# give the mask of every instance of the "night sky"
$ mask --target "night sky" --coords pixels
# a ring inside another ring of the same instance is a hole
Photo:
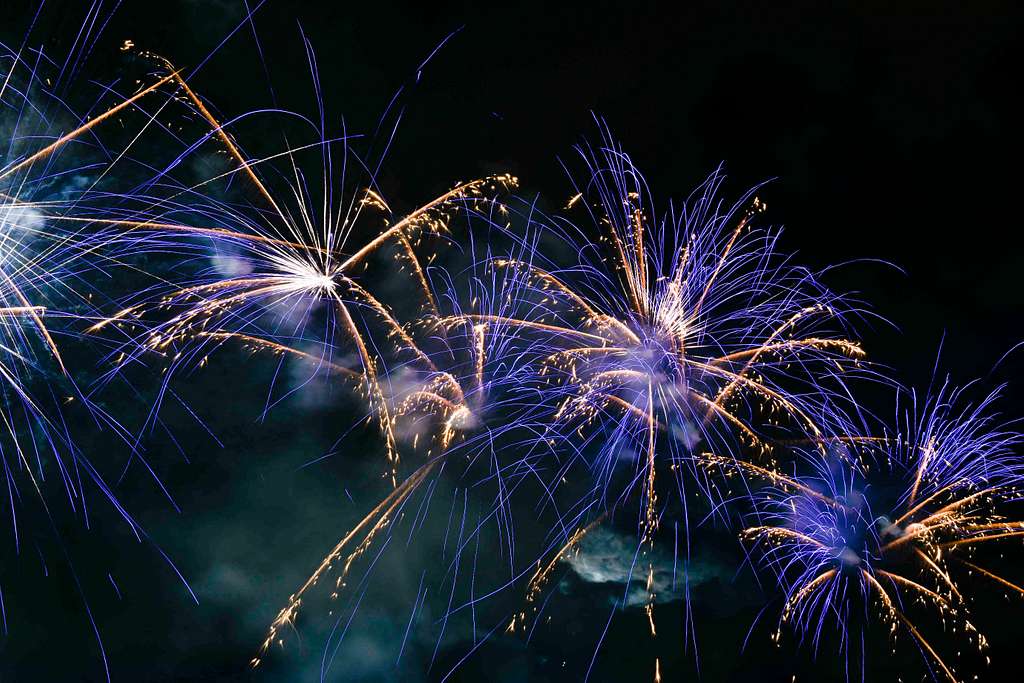
[[[940,368],[956,382],[1010,383],[999,408],[1009,417],[1024,415],[1024,351],[997,360],[1024,338],[1019,173],[1022,146],[1019,101],[1022,11],[1016,3],[860,3],[831,7],[735,3],[667,8],[627,3],[581,9],[499,3],[267,2],[232,36],[247,12],[245,0],[123,1],[77,74],[83,85],[120,80],[125,93],[143,68],[137,50],[150,50],[187,69],[204,64],[189,82],[225,119],[264,106],[316,112],[302,36],[315,50],[329,119],[371,136],[395,91],[402,87],[403,117],[378,181],[395,209],[409,209],[465,179],[503,171],[519,176],[521,193],[557,210],[573,192],[558,159],[570,158],[573,144],[596,135],[595,114],[604,120],[645,175],[660,203],[683,197],[721,163],[729,173],[725,191],[731,198],[763,180],[764,223],[784,225],[782,248],[813,269],[846,262],[825,278],[835,290],[855,292],[875,313],[859,334],[870,357],[907,385],[927,386],[941,349]],[[168,429],[145,436],[146,457],[175,503],[136,462],[115,490],[151,538],[141,545],[113,515],[98,509],[96,525],[62,524],[62,545],[40,539],[41,552],[3,540],[0,570],[8,633],[0,637],[0,681],[101,681],[104,669],[81,595],[93,610],[114,681],[318,681],[331,629],[349,620],[350,595],[331,601],[325,586],[307,599],[295,632],[254,671],[247,668],[275,614],[340,536],[389,490],[373,429],[349,430],[365,409],[343,390],[312,386],[263,413],[277,361],[238,350],[224,350],[203,369],[176,378],[174,387],[212,436],[179,406],[164,411]],[[651,680],[653,656],[660,656],[664,681],[844,680],[843,664],[829,641],[820,652],[769,643],[777,602],[758,620],[772,593],[744,563],[734,534],[708,532],[691,575],[691,606],[697,645],[686,644],[682,593],[666,588],[658,605],[659,644],[651,645],[642,611],[634,606],[615,618],[593,666],[591,681]],[[325,681],[440,681],[474,645],[470,626],[458,621],[435,653],[435,630],[446,596],[433,596],[398,656],[424,569],[434,566],[456,483],[442,481],[443,501],[403,552],[383,554],[369,576],[361,603]],[[630,529],[611,526],[589,541],[590,565],[562,566],[555,580],[560,600],[530,641],[497,631],[447,680],[542,681],[583,680],[621,582]],[[985,680],[1012,680],[1024,606],[986,598],[974,610],[991,641],[992,666],[975,666]],[[53,55],[66,53],[86,15],[80,2],[47,2],[27,41]],[[891,658],[883,633],[872,646],[867,680],[921,680],[925,672],[908,642]],[[77,442],[105,472],[121,472],[126,446],[107,432],[85,429]],[[153,396],[113,390],[102,395],[104,408],[137,428]],[[21,45],[37,5],[15,1],[0,25],[0,42]],[[477,615],[485,634],[516,607],[518,588]],[[97,353],[75,351],[80,384],[103,372]],[[198,605],[159,553],[172,559],[198,597]],[[885,391],[865,397],[881,413],[890,410]],[[446,36],[455,33],[417,76],[417,67]],[[63,558],[74,557],[81,594]],[[524,524],[524,543],[543,532]],[[129,38],[137,51],[119,50]]]

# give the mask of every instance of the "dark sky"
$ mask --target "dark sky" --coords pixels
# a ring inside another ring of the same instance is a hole
[[[1021,415],[1021,353],[1012,354],[990,375],[997,360],[1024,337],[1020,277],[1024,267],[1019,219],[1020,108],[1021,10],[1016,3],[873,3],[771,7],[774,3],[727,3],[668,8],[627,3],[572,9],[541,4],[287,2],[270,0],[253,15],[260,50],[248,25],[220,46],[245,14],[244,0],[126,0],[108,24],[79,77],[108,83],[138,68],[117,48],[126,38],[190,70],[212,55],[190,82],[225,116],[272,105],[312,112],[315,106],[301,36],[315,48],[328,116],[356,131],[371,132],[395,91],[403,86],[406,111],[380,180],[386,195],[406,208],[446,190],[454,181],[503,170],[519,176],[524,194],[541,193],[555,207],[572,193],[559,162],[582,137],[596,134],[592,113],[602,116],[645,174],[662,206],[687,192],[724,161],[733,195],[765,179],[766,222],[785,225],[783,246],[812,268],[852,261],[828,277],[831,287],[858,293],[882,319],[861,331],[868,353],[910,385],[927,384],[941,343],[942,365],[956,381],[1009,382],[1003,412]],[[132,471],[118,490],[154,540],[178,565],[200,598],[197,606],[153,548],[111,529],[71,534],[69,541],[97,618],[114,678],[120,681],[316,681],[327,635],[346,602],[331,602],[322,591],[309,600],[296,634],[255,673],[245,668],[272,616],[338,537],[385,488],[367,434],[344,441],[341,455],[303,469],[348,429],[358,408],[341,396],[314,406],[295,399],[258,421],[274,364],[228,354],[201,372],[178,380],[183,394],[215,431],[222,447],[180,413],[167,416],[187,460],[168,440],[153,436],[147,452],[182,510],[178,514],[142,472]],[[0,569],[10,633],[0,639],[0,680],[101,681],[102,667],[80,598],[57,557],[44,575],[35,557],[5,551]],[[764,599],[748,571],[734,570],[735,548],[705,555],[706,576],[694,586],[698,645],[704,681],[843,679],[834,653],[821,653],[822,670],[813,669],[809,653],[769,647],[764,627],[739,651]],[[443,648],[430,671],[430,632],[415,634],[397,669],[394,664],[424,564],[432,560],[429,538],[382,560],[328,681],[440,680],[472,641]],[[528,647],[522,639],[497,637],[457,672],[453,680],[582,680],[606,618],[609,590],[566,571],[557,620]],[[590,680],[649,679],[650,649],[638,609],[614,623]],[[85,13],[77,2],[48,3],[29,40],[52,54],[65,51]],[[664,680],[696,680],[695,659],[682,645],[682,602],[661,606],[662,643],[671,643]],[[984,604],[981,613],[996,619],[988,680],[1004,680],[1020,642],[996,607]],[[877,658],[871,678],[919,680],[915,660]],[[20,7],[0,27],[3,43],[18,44],[27,30],[29,10]],[[416,68],[445,36],[460,28],[415,81]],[[116,579],[122,599],[112,593],[106,572]],[[134,410],[122,396],[107,406]],[[117,459],[110,439],[94,438]]]

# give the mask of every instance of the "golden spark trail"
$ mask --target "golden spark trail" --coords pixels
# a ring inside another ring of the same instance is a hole
[[[347,545],[364,530],[368,528],[367,532],[357,547],[345,560],[342,574],[338,577],[337,586],[341,586],[354,560],[361,554],[376,535],[390,523],[392,514],[417,489],[419,485],[432,471],[439,461],[435,459],[422,465],[407,479],[395,488],[383,499],[339,541],[304,584],[289,597],[288,604],[279,613],[272,623],[267,637],[260,648],[260,655],[251,660],[250,665],[255,668],[261,663],[261,657],[278,638],[278,634],[283,627],[293,624],[299,610],[304,594],[318,582],[333,566],[341,557]]]
[[[110,109],[55,141],[22,161],[0,172],[0,181],[25,167],[48,156],[65,144],[73,140],[105,120],[115,115],[119,112],[166,83],[179,77],[177,73],[172,73],[144,89],[133,96]]]

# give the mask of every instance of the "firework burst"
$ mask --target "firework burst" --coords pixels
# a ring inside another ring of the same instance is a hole
[[[107,91],[88,115],[81,116],[64,100],[83,54],[74,49],[61,68],[26,39],[17,50],[0,45],[0,242],[0,455],[15,553],[20,554],[24,545],[33,545],[45,567],[45,538],[57,542],[59,558],[72,574],[98,646],[106,678],[110,677],[102,639],[63,529],[65,514],[89,528],[100,521],[100,507],[89,500],[96,494],[141,543],[147,535],[118,500],[98,464],[75,443],[83,424],[106,428],[120,438],[128,437],[116,418],[89,400],[74,378],[79,364],[65,359],[69,342],[82,340],[78,325],[95,316],[95,303],[104,298],[93,277],[118,263],[117,248],[100,255],[96,246],[63,220],[75,212],[79,202],[122,157],[103,145],[101,129],[172,79],[164,78],[108,105]],[[87,25],[101,16],[103,9],[93,6],[75,48],[88,51],[96,38]],[[0,595],[0,608],[6,633],[6,612]]]
[[[479,459],[490,470],[481,477],[498,482],[494,515],[507,527],[503,537],[512,544],[509,482],[530,472],[518,458],[510,466],[498,462],[495,442],[514,427],[523,427],[538,406],[524,398],[532,353],[519,351],[511,336],[520,329],[496,323],[466,323],[457,286],[479,307],[498,317],[522,314],[519,291],[526,287],[521,277],[501,271],[450,274],[445,269],[429,269],[417,253],[424,238],[446,238],[449,224],[459,213],[497,216],[505,209],[493,197],[515,186],[515,177],[503,175],[464,182],[405,215],[396,216],[369,174],[367,189],[355,194],[343,192],[351,167],[367,168],[350,147],[351,136],[331,137],[325,129],[323,111],[317,122],[280,111],[312,129],[314,141],[260,158],[249,158],[228,128],[165,60],[161,62],[174,78],[170,86],[210,128],[190,149],[196,150],[207,141],[217,141],[235,165],[217,178],[241,179],[252,197],[248,203],[230,203],[212,197],[209,180],[191,186],[173,182],[167,169],[142,192],[113,196],[117,208],[105,207],[100,215],[64,219],[94,228],[93,241],[134,244],[140,253],[178,256],[184,276],[162,277],[162,283],[130,295],[119,311],[98,321],[88,331],[122,338],[105,383],[119,377],[125,368],[159,358],[164,377],[151,420],[177,374],[205,365],[216,350],[229,343],[299,361],[317,373],[330,373],[361,392],[382,436],[393,490],[332,549],[274,621],[262,650],[279,639],[281,627],[295,622],[304,594],[337,566],[336,596],[355,561],[388,529],[407,503],[458,453],[466,455],[467,468]],[[398,306],[414,320],[407,325],[374,289],[386,290],[397,269],[404,295]],[[398,453],[403,445],[426,451],[426,459],[402,480]]]
[[[370,291],[368,269],[373,259],[390,254],[418,291],[426,311],[437,309],[415,246],[424,234],[444,233],[449,220],[460,207],[486,201],[487,195],[515,185],[515,178],[504,176],[467,181],[402,216],[395,217],[370,176],[364,193],[344,194],[347,168],[361,162],[351,153],[346,136],[330,137],[325,128],[323,109],[318,121],[282,112],[312,128],[316,141],[256,159],[246,156],[233,136],[165,59],[184,98],[210,129],[191,149],[216,138],[237,166],[217,178],[242,178],[253,193],[253,201],[240,206],[215,199],[205,189],[214,177],[195,186],[174,186],[173,198],[147,199],[149,206],[126,218],[95,218],[88,222],[108,233],[146,237],[148,250],[177,250],[188,264],[205,257],[210,265],[192,270],[188,280],[137,292],[122,310],[91,327],[91,333],[118,328],[126,337],[114,371],[154,353],[164,359],[167,380],[181,369],[204,365],[211,353],[229,341],[313,362],[314,367],[358,380],[383,433],[393,482],[397,486],[398,458],[392,411],[383,382],[382,354],[370,329],[394,343],[394,351],[424,357],[391,308]],[[309,178],[302,163],[309,154],[316,156],[315,179]],[[379,226],[363,241],[364,225],[374,220]]]
[[[527,590],[527,602],[533,601],[559,559],[572,550],[586,533],[618,507],[638,505],[638,557],[645,562],[669,503],[686,519],[697,496],[718,496],[701,451],[714,450],[731,459],[757,460],[767,472],[777,467],[777,446],[783,439],[813,443],[823,450],[834,432],[847,423],[845,381],[857,371],[864,351],[846,336],[851,304],[825,288],[813,273],[792,265],[776,251],[777,232],[754,229],[751,221],[765,206],[751,194],[729,207],[717,198],[724,177],[716,172],[681,205],[658,218],[642,175],[605,130],[601,147],[578,147],[589,174],[566,207],[586,209],[596,233],[563,219],[539,217],[532,202],[524,202],[527,231],[506,230],[529,258],[495,258],[492,267],[516,274],[532,285],[527,298],[544,303],[523,316],[468,311],[448,319],[449,324],[514,326],[542,342],[537,400],[551,406],[549,430],[574,443],[550,470],[549,496],[558,499],[581,461],[589,472],[584,497],[565,508],[588,513],[560,520],[565,532],[537,568]],[[677,496],[659,501],[658,472],[670,473]],[[653,593],[645,608],[652,637],[656,636]],[[698,486],[687,494],[687,473],[693,474]],[[510,623],[510,631],[525,619],[525,611]],[[655,568],[647,566],[647,582],[650,586]]]
[[[860,304],[825,287],[822,274],[797,266],[781,247],[779,230],[757,227],[766,206],[754,190],[731,203],[720,199],[725,177],[718,169],[681,203],[656,207],[646,180],[601,123],[601,142],[577,147],[584,169],[561,216],[543,215],[539,200],[507,196],[519,183],[507,173],[461,182],[420,206],[386,198],[378,176],[403,112],[397,93],[364,153],[345,125],[329,125],[315,55],[303,37],[317,107],[312,114],[268,108],[227,117],[193,89],[194,75],[151,53],[134,53],[157,70],[109,107],[110,84],[87,117],[76,115],[63,99],[107,18],[101,2],[92,5],[63,65],[28,46],[0,50],[0,406],[0,456],[16,553],[35,539],[23,512],[31,503],[60,541],[55,491],[66,497],[69,515],[87,521],[86,493],[98,489],[140,542],[146,537],[75,442],[72,404],[132,446],[129,463],[142,456],[142,433],[154,425],[176,382],[229,345],[277,358],[265,409],[317,381],[358,395],[355,424],[368,424],[386,462],[369,512],[346,531],[272,621],[253,666],[296,625],[303,603],[321,583],[335,599],[346,589],[354,619],[372,572],[400,527],[408,530],[402,562],[414,541],[442,551],[424,565],[398,659],[436,581],[445,604],[431,611],[437,650],[458,637],[448,618],[470,614],[473,653],[498,629],[531,637],[548,603],[544,593],[561,564],[579,558],[586,535],[606,524],[627,525],[632,565],[605,583],[626,583],[626,595],[611,611],[642,606],[643,630],[658,639],[655,605],[685,597],[689,648],[691,528],[744,518],[743,551],[783,589],[774,641],[789,630],[818,650],[833,635],[866,673],[868,628],[914,643],[933,679],[964,680],[950,640],[969,644],[985,657],[988,643],[972,619],[972,601],[985,587],[1024,597],[1024,588],[989,551],[1023,536],[1021,435],[990,410],[999,390],[973,405],[947,383],[919,405],[914,393],[895,426],[874,437],[862,424],[870,411],[854,397],[854,379],[886,380],[868,366],[852,326]],[[67,339],[79,339],[78,326],[113,346],[95,391],[122,381],[135,392],[133,369],[156,366],[162,375],[140,433],[123,427],[78,386]],[[674,533],[671,594],[658,587],[656,546],[669,522]],[[167,163],[133,158],[155,130],[174,157]],[[453,491],[444,532],[432,515],[435,494],[447,483]],[[347,632],[338,619],[325,647],[322,678]],[[116,267],[128,270],[120,297],[96,284]],[[123,148],[100,141],[108,123],[121,123]],[[676,561],[682,551],[686,586],[675,592]],[[489,601],[514,588],[514,609]],[[662,678],[662,658],[653,658],[654,681]]]
[[[792,266],[776,252],[777,234],[753,229],[750,221],[765,205],[750,195],[729,208],[716,198],[723,178],[716,172],[681,207],[656,220],[645,181],[630,159],[607,138],[599,149],[579,148],[591,175],[569,204],[586,207],[598,231],[597,236],[557,218],[543,227],[544,240],[580,256],[580,262],[560,267],[556,258],[537,256],[528,263],[499,259],[495,267],[528,271],[538,292],[551,303],[540,317],[499,321],[546,333],[555,349],[545,360],[545,372],[560,398],[555,419],[588,439],[600,433],[599,454],[590,463],[599,480],[609,484],[623,462],[633,463],[626,488],[610,496],[620,498],[639,485],[651,525],[655,516],[655,472],[658,460],[670,465],[688,463],[697,446],[719,448],[736,457],[760,457],[771,463],[774,443],[783,435],[797,433],[817,442],[825,439],[831,421],[842,423],[839,392],[826,386],[863,357],[860,345],[844,336],[846,303],[823,287],[811,272]],[[493,317],[474,316],[479,322],[497,322]]]
[[[871,604],[893,634],[907,633],[923,654],[933,676],[954,681],[963,680],[949,660],[924,634],[929,629],[914,620],[914,613],[931,611],[958,637],[974,643],[982,652],[988,644],[969,617],[970,590],[987,582],[1017,594],[1024,594],[1024,588],[979,565],[972,554],[993,542],[1024,536],[1024,523],[1003,516],[1002,508],[1019,501],[1022,471],[1012,452],[1021,440],[1020,435],[990,414],[995,392],[976,405],[965,405],[961,392],[946,385],[920,407],[915,400],[896,435],[872,442],[878,457],[855,455],[847,447],[841,459],[810,458],[811,475],[792,478],[773,473],[770,490],[757,498],[760,523],[745,530],[742,535],[760,548],[760,560],[777,573],[787,593],[779,624],[789,626],[817,645],[830,628],[838,629],[844,651],[862,639],[851,631],[858,610]],[[972,574],[981,578],[965,584],[962,578]]]
[[[95,136],[94,129],[156,90],[163,82],[154,83],[93,116],[71,118],[70,109],[55,90],[41,85],[52,82],[44,75],[52,63],[41,53],[23,47],[16,51],[2,47],[0,57],[0,121],[5,142],[0,162],[0,373],[2,453],[17,546],[18,539],[16,506],[21,500],[16,477],[24,476],[38,495],[47,517],[52,513],[43,496],[48,476],[42,462],[52,458],[72,510],[85,514],[83,481],[94,483],[138,535],[139,531],[87,458],[76,448],[63,412],[68,404],[84,405],[92,418],[124,435],[115,419],[89,402],[74,381],[58,343],[59,336],[80,337],[69,323],[86,320],[93,314],[95,289],[87,275],[116,262],[116,255],[98,256],[93,243],[81,240],[75,230],[64,230],[60,218],[72,212],[98,169],[107,169],[111,155]]]
[[[508,576],[494,592],[512,584],[528,571],[516,563],[517,515],[512,502],[565,443],[550,431],[552,408],[538,399],[537,374],[551,347],[524,334],[521,326],[505,324],[502,320],[522,315],[546,304],[531,297],[533,290],[525,273],[493,267],[489,246],[485,257],[477,258],[470,245],[471,266],[455,272],[436,266],[426,270],[434,308],[409,328],[414,346],[406,349],[407,361],[391,366],[386,381],[399,444],[425,460],[340,540],[273,622],[260,655],[281,638],[281,629],[294,623],[305,595],[329,573],[336,571],[332,600],[347,584],[354,562],[376,542],[382,546],[410,501],[435,485],[446,472],[455,484],[492,492],[487,513],[457,541],[456,558],[491,526],[497,531],[494,540],[508,566]],[[484,217],[489,226],[505,212],[501,204],[492,202],[486,215],[475,209],[466,216]],[[464,605],[450,603],[444,620],[465,608],[478,609],[472,594]],[[422,526],[431,496],[426,493],[412,524]],[[459,565],[451,566],[453,602]],[[483,584],[474,567],[472,585]],[[474,321],[472,315],[490,318],[488,322]],[[531,556],[527,568],[536,562]]]

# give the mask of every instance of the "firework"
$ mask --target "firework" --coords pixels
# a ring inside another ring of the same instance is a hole
[[[723,176],[714,173],[682,206],[657,219],[642,175],[607,136],[601,148],[580,147],[591,174],[569,205],[586,207],[599,232],[594,235],[561,219],[543,225],[544,239],[581,256],[580,262],[559,266],[556,258],[537,255],[530,264],[502,259],[496,267],[528,270],[538,291],[552,302],[542,317],[500,321],[550,334],[558,350],[546,357],[545,372],[561,397],[556,419],[584,435],[590,427],[602,436],[591,466],[601,481],[610,482],[623,461],[633,463],[626,490],[639,485],[653,524],[657,460],[669,464],[688,463],[697,446],[723,449],[736,457],[760,457],[771,463],[774,442],[798,434],[812,440],[824,440],[829,421],[839,421],[839,392],[825,387],[864,356],[859,344],[844,337],[846,303],[822,286],[811,272],[790,265],[776,253],[777,233],[752,229],[751,220],[765,205],[750,195],[729,208],[716,198]]]
[[[954,636],[974,643],[982,652],[988,643],[971,622],[968,609],[971,592],[990,587],[1024,595],[1022,587],[979,565],[972,554],[991,543],[1024,535],[1024,523],[1004,517],[1001,510],[1019,499],[1022,470],[1012,451],[1021,441],[1021,436],[990,413],[995,392],[976,405],[965,404],[961,392],[946,385],[920,407],[915,400],[896,435],[872,442],[880,456],[857,456],[848,444],[837,459],[813,458],[808,465],[813,474],[789,477],[773,473],[769,490],[759,496],[758,524],[745,530],[743,536],[759,546],[762,563],[776,572],[786,590],[779,626],[787,625],[817,645],[830,628],[838,630],[844,651],[862,640],[850,628],[859,609],[874,604],[879,617],[894,634],[907,633],[924,656],[933,676],[954,681],[963,680],[950,661],[924,634],[933,628],[917,623],[915,613],[931,613],[949,626]]]
[[[22,490],[28,482],[52,530],[58,530],[48,490],[63,487],[72,513],[85,519],[85,490],[97,487],[140,541],[145,536],[74,442],[63,404],[77,403],[139,453],[143,430],[153,425],[175,382],[230,344],[278,359],[266,405],[322,380],[359,396],[357,423],[371,424],[386,459],[381,498],[336,543],[272,621],[253,666],[294,626],[313,588],[328,582],[332,599],[350,589],[353,619],[375,566],[405,520],[405,554],[415,538],[442,550],[422,571],[405,638],[425,606],[431,577],[444,585],[434,658],[455,615],[471,615],[473,652],[498,629],[531,637],[548,601],[543,591],[595,528],[636,519],[635,553],[624,582],[642,582],[645,599],[616,602],[613,611],[642,604],[645,633],[656,640],[656,542],[667,519],[689,556],[695,519],[731,522],[745,513],[744,546],[784,589],[775,640],[788,628],[816,649],[836,632],[843,652],[866,651],[864,630],[874,623],[915,645],[934,679],[962,680],[944,645],[951,635],[985,652],[987,643],[970,616],[971,600],[986,588],[1024,596],[1024,586],[1008,577],[988,549],[1024,536],[1024,522],[1012,513],[1021,501],[1020,435],[990,411],[997,391],[971,406],[947,383],[882,434],[868,437],[852,379],[877,378],[852,330],[860,304],[827,288],[819,274],[793,264],[780,245],[780,231],[757,227],[765,205],[754,190],[729,203],[719,199],[725,176],[718,169],[683,202],[660,212],[642,175],[602,125],[600,144],[577,148],[586,170],[560,216],[542,215],[537,200],[505,196],[518,182],[504,174],[462,182],[418,207],[393,209],[377,178],[401,114],[389,109],[379,127],[389,131],[381,158],[362,158],[355,135],[328,126],[315,58],[306,43],[318,110],[311,116],[275,108],[226,117],[192,88],[193,78],[159,55],[139,53],[158,68],[133,94],[80,118],[60,98],[96,40],[82,30],[62,67],[29,48],[0,49],[0,344],[0,449],[17,552],[25,541]],[[96,391],[146,365],[161,370],[155,403],[138,435],[123,427],[77,387],[65,358],[65,341],[78,323],[114,347]],[[148,130],[171,135],[174,159],[164,164],[147,159],[126,170]],[[123,148],[110,149],[99,140],[105,125],[134,113],[146,119]],[[424,533],[435,495],[445,483],[454,489],[444,535]],[[122,298],[94,285],[110,268],[128,268]],[[333,630],[324,651],[322,674],[334,658],[347,627]],[[280,392],[285,364],[309,373]],[[368,565],[356,591],[349,587],[354,567]],[[91,6],[86,24],[104,24],[101,7]],[[513,587],[514,609],[492,602]],[[653,659],[654,681],[661,681],[663,659]],[[53,81],[41,75],[48,65],[60,68]]]
[[[383,499],[341,539],[276,617],[261,648],[261,657],[274,642],[280,642],[282,629],[295,621],[305,595],[328,574],[337,569],[332,599],[346,586],[353,564],[375,542],[382,546],[409,503],[418,493],[435,485],[442,472],[449,472],[457,484],[494,491],[491,505],[474,530],[459,538],[457,554],[472,541],[477,543],[486,526],[493,521],[498,536],[492,542],[505,550],[511,583],[527,571],[515,565],[517,515],[513,503],[518,492],[558,450],[559,440],[548,433],[552,416],[550,407],[537,400],[537,372],[551,347],[523,335],[521,327],[500,322],[546,304],[531,298],[532,288],[523,273],[493,267],[490,254],[478,259],[470,246],[470,267],[455,272],[435,266],[425,272],[430,285],[432,308],[410,330],[412,349],[406,362],[390,367],[387,381],[398,443],[423,457],[425,462]],[[485,218],[488,225],[505,212],[500,203],[490,202],[488,216],[475,211],[470,215]],[[428,513],[430,495],[426,495],[413,523],[420,526]],[[444,619],[474,602],[471,596],[467,605],[449,605]],[[471,316],[491,317],[495,322],[475,322]],[[483,582],[474,572],[473,583]],[[458,575],[452,576],[453,594]],[[259,656],[251,664],[260,665]]]
[[[533,603],[559,560],[576,547],[582,536],[620,507],[639,504],[638,563],[646,563],[667,505],[658,496],[657,472],[670,472],[677,494],[672,501],[685,519],[698,494],[718,495],[700,452],[713,449],[732,459],[756,459],[766,471],[775,471],[777,445],[784,439],[816,444],[821,450],[846,419],[845,377],[856,372],[864,352],[844,334],[851,304],[824,288],[813,273],[790,265],[776,250],[777,233],[754,229],[750,222],[765,206],[751,194],[729,207],[716,198],[724,177],[716,172],[681,206],[658,219],[642,176],[606,132],[601,148],[579,147],[590,173],[566,208],[586,208],[597,232],[577,227],[566,219],[540,217],[531,201],[512,211],[528,225],[506,228],[506,236],[519,244],[518,254],[492,260],[492,266],[529,284],[519,298],[539,303],[520,316],[504,311],[466,311],[440,319],[446,325],[481,330],[494,325],[520,330],[519,339],[532,339],[540,371],[526,378],[536,386],[536,403],[547,406],[550,422],[535,440],[558,434],[561,456],[551,458],[545,495],[552,500],[568,499],[556,524],[561,531],[537,561],[526,591],[527,604]],[[575,472],[581,461],[589,472],[582,497],[573,501]],[[653,590],[645,607],[651,637],[656,637]],[[526,609],[511,620],[508,631],[522,630]],[[697,491],[686,492],[686,472],[697,474]],[[647,583],[650,587],[655,568],[647,563]]]
[[[90,317],[94,293],[86,274],[113,262],[113,257],[97,258],[92,244],[78,239],[75,231],[64,231],[54,217],[72,211],[89,180],[89,172],[104,165],[95,159],[108,153],[93,139],[85,142],[86,134],[158,88],[160,82],[67,129],[67,106],[54,91],[41,87],[40,62],[26,63],[24,47],[18,51],[3,50],[0,61],[0,100],[5,147],[0,168],[0,384],[3,396],[0,430],[8,443],[1,450],[14,506],[17,474],[25,476],[40,497],[46,480],[43,459],[54,458],[73,510],[81,506],[83,479],[94,482],[138,534],[137,529],[84,455],[77,450],[61,415],[62,406],[74,402],[86,406],[99,421],[117,428],[117,422],[91,404],[72,379],[57,341],[60,335],[76,336],[66,324],[54,328],[55,321],[79,321]],[[16,539],[18,543],[17,517],[12,506]],[[87,477],[72,476],[71,472],[84,472]]]
[[[212,265],[191,270],[186,280],[136,293],[123,309],[92,326],[91,333],[118,328],[126,338],[116,365],[120,368],[155,354],[166,360],[164,384],[182,368],[205,365],[210,354],[225,343],[236,341],[254,348],[313,361],[314,367],[358,380],[383,433],[393,483],[397,486],[398,458],[392,411],[382,377],[382,358],[371,330],[394,342],[395,352],[425,358],[395,313],[372,292],[365,271],[380,253],[392,256],[420,293],[423,308],[437,309],[415,246],[423,235],[443,233],[454,212],[515,184],[515,178],[504,176],[467,181],[400,217],[395,217],[370,176],[365,193],[344,194],[345,170],[353,161],[346,136],[332,138],[322,126],[302,119],[314,127],[314,142],[256,159],[250,158],[202,100],[165,60],[161,60],[195,113],[209,125],[209,131],[191,149],[214,137],[237,165],[217,178],[240,177],[252,191],[255,201],[237,206],[214,198],[205,189],[214,177],[194,186],[173,185],[172,198],[132,197],[149,204],[126,218],[91,218],[88,224],[114,235],[129,235],[147,242],[149,251],[178,251],[190,265],[198,255]],[[310,183],[302,164],[308,154],[316,155],[317,180]],[[364,225],[370,223],[376,217],[378,226],[363,242]],[[347,349],[354,349],[354,362],[346,357]],[[165,170],[159,182],[169,185]],[[334,158],[340,145],[342,159]]]
[[[76,325],[91,318],[103,293],[96,288],[92,276],[118,263],[118,249],[99,255],[96,245],[62,222],[119,157],[101,143],[100,129],[172,79],[159,80],[112,104],[80,117],[63,98],[83,55],[73,51],[59,73],[49,72],[55,63],[25,41],[17,50],[0,45],[0,187],[0,448],[15,552],[20,554],[24,545],[33,544],[45,564],[42,535],[34,533],[36,524],[59,545],[58,555],[71,571],[97,642],[106,677],[110,676],[102,640],[61,528],[66,513],[88,527],[98,522],[98,507],[88,501],[94,491],[109,504],[117,520],[123,521],[139,542],[147,536],[115,496],[99,467],[75,444],[80,425],[92,423],[110,429],[117,437],[127,437],[116,418],[92,403],[73,378],[74,365],[65,361],[66,341],[82,339]],[[75,46],[82,50],[90,49],[95,36],[84,27]],[[103,12],[93,6],[91,22]],[[6,613],[0,600],[5,632]]]
[[[465,454],[468,467],[483,453],[489,453],[487,479],[498,482],[496,514],[510,530],[507,483],[530,473],[518,458],[511,466],[497,462],[493,443],[513,426],[521,427],[536,406],[524,398],[532,353],[518,351],[509,327],[498,323],[465,323],[460,295],[452,294],[461,275],[427,267],[416,252],[422,239],[444,236],[456,215],[505,211],[491,196],[515,186],[516,179],[505,175],[464,182],[422,206],[396,218],[370,175],[362,193],[344,193],[345,169],[357,161],[345,135],[333,139],[323,128],[314,126],[314,142],[251,159],[207,105],[164,60],[174,79],[170,86],[210,128],[192,148],[211,140],[218,142],[236,166],[219,177],[243,179],[253,201],[233,204],[214,198],[208,180],[192,186],[171,182],[168,170],[132,196],[112,196],[118,205],[93,216],[62,219],[93,229],[91,241],[109,244],[128,241],[142,253],[179,257],[179,271],[159,284],[132,294],[119,311],[98,321],[88,330],[95,335],[115,334],[122,339],[108,383],[126,368],[156,356],[164,368],[158,405],[173,378],[185,370],[205,366],[211,354],[228,342],[300,362],[360,390],[381,433],[393,490],[332,549],[274,622],[263,650],[278,638],[279,628],[295,620],[304,594],[339,563],[336,591],[341,589],[354,561],[387,529],[406,504],[456,453]],[[522,314],[516,303],[525,285],[520,276],[493,269],[473,274],[457,285],[489,313],[498,317]],[[408,324],[372,290],[396,272],[417,294],[400,302],[413,320]],[[399,452],[402,445],[425,451],[426,460],[401,482]],[[307,167],[319,175],[315,182],[306,178]]]

